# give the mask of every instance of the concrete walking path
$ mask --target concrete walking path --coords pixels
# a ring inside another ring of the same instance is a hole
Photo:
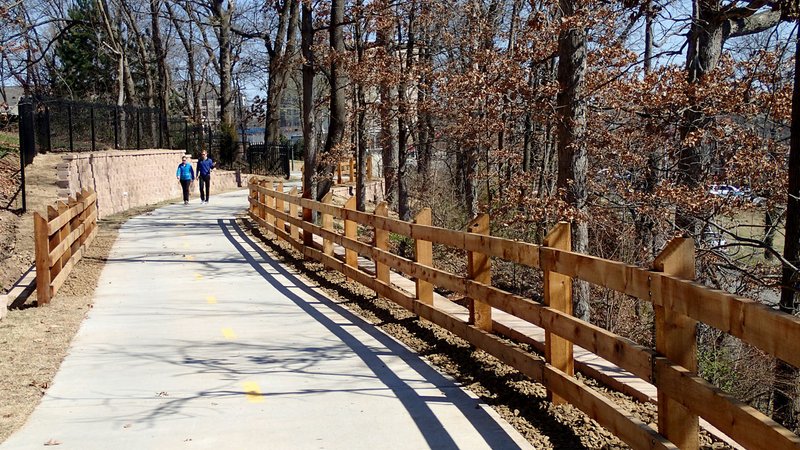
[[[210,204],[171,205],[129,220],[121,229],[95,291],[95,305],[80,329],[51,387],[25,426],[0,445],[0,449],[41,449],[48,442],[60,449],[306,449],[439,448],[444,449],[531,448],[521,436],[487,407],[399,343],[330,300],[291,271],[275,262],[244,234],[232,218],[247,208],[246,190],[212,197]]]

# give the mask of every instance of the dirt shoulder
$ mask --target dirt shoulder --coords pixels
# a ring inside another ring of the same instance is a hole
[[[61,363],[68,352],[69,346],[87,312],[93,306],[93,296],[102,268],[117,237],[119,228],[131,217],[153,210],[161,205],[138,208],[103,219],[98,225],[98,235],[70,276],[49,305],[40,308],[34,305],[35,295],[31,297],[21,309],[10,310],[7,317],[0,322],[0,395],[0,443],[7,438],[24,423],[50,385]]]
[[[27,212],[21,215],[17,208],[21,207],[21,196],[18,191],[19,154],[10,153],[0,160],[0,175],[10,182],[3,183],[0,190],[0,253],[4,256],[0,262],[0,293],[4,293],[30,268],[34,261],[33,230],[33,211],[45,212],[46,206],[58,200],[57,174],[56,166],[62,159],[61,155],[50,154],[37,156],[32,164],[26,167],[26,180]]]

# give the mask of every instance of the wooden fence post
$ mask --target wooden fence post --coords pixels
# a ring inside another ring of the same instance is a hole
[[[252,199],[257,199],[257,193],[256,193],[254,184],[255,182],[254,180],[250,180],[248,184],[249,194],[249,198]],[[255,205],[251,202],[249,204],[249,211],[254,214],[256,213],[256,209]]]
[[[50,283],[51,281],[49,263],[49,248],[48,221],[42,216],[38,212],[34,212],[34,234],[35,256],[37,301],[39,306],[50,303]]]
[[[467,255],[468,265],[467,270],[469,279],[486,285],[491,285],[491,278],[490,259],[487,255],[480,253],[467,251]],[[469,323],[474,325],[481,330],[488,331],[492,331],[492,318],[490,305],[477,299],[468,298],[467,303],[469,311]],[[488,214],[479,214],[467,227],[467,232],[482,235],[489,235],[490,218]]]
[[[372,167],[373,161],[372,155],[371,154],[366,157],[366,181],[371,181],[373,177]]]
[[[277,197],[275,197],[275,207],[276,211],[281,213],[285,213],[285,208],[284,199]],[[285,232],[285,222],[282,218],[281,220],[276,214],[275,219],[275,227],[282,232]],[[276,188],[276,192],[283,193],[283,182],[278,182]]]
[[[353,158],[349,158],[349,182],[351,183],[355,182],[355,161]]]
[[[298,227],[290,223],[289,228],[290,226],[290,235],[295,241],[299,240],[299,231]],[[297,204],[293,202],[289,202],[289,215],[293,218],[297,219]],[[298,193],[297,187],[293,187],[288,193],[293,197],[297,197]]]
[[[337,183],[335,184],[341,184],[343,183],[342,178],[342,165],[341,161],[337,161]]]
[[[544,304],[567,314],[572,314],[572,281],[570,277],[550,271],[554,261],[541,261],[543,271],[544,287]],[[573,346],[570,341],[545,330],[545,358],[548,363],[570,376],[574,375]],[[544,246],[567,251],[571,250],[571,228],[568,222],[560,222],[548,233],[543,242]],[[548,398],[555,404],[565,403],[567,401],[548,390]]]
[[[321,213],[322,227],[330,232],[334,232],[333,223],[333,215],[322,212],[324,213]],[[325,255],[333,257],[334,255],[334,251],[333,242],[329,239],[323,237],[323,252]],[[322,203],[329,205],[332,203],[332,193],[328,192],[322,200]],[[311,233],[306,232],[307,235]]]
[[[50,269],[50,281],[52,282],[61,271],[62,267],[68,260],[68,256],[71,254],[68,248]],[[58,201],[56,207],[48,206],[48,221],[51,221],[59,216],[61,212],[65,211],[68,207],[64,202]],[[62,229],[51,235],[48,240],[48,253],[54,249],[62,240]],[[53,293],[51,289],[49,296],[52,297]]]
[[[82,192],[78,192],[75,196],[73,205],[82,205],[79,207],[84,209],[69,222],[69,227],[70,231],[78,229],[83,222],[86,216],[86,212],[85,205],[83,201],[84,197]],[[73,254],[77,253],[81,246],[80,239],[76,239],[71,245],[71,253]]]
[[[433,267],[432,254],[432,242],[415,239],[415,262],[429,267]],[[423,303],[433,305],[433,285],[426,281],[416,278],[416,298]],[[430,208],[423,208],[414,218],[413,223],[423,225],[431,225],[432,221],[432,212]]]
[[[389,245],[389,232],[378,227],[375,227],[374,232],[374,246],[381,250],[388,251]],[[389,267],[385,264],[375,261],[375,272],[377,280],[390,285],[390,272]],[[388,215],[388,205],[386,202],[382,202],[376,206],[374,213],[376,216],[387,217]]]
[[[79,226],[83,224],[84,230],[77,242],[79,248],[83,245],[88,235],[91,230],[91,224],[87,223],[87,219],[91,214],[90,206],[88,203],[88,198],[90,194],[86,189],[82,189],[82,191],[77,195],[78,199],[83,205],[83,211],[80,216]]]
[[[258,197],[257,216],[261,219],[265,219],[265,210],[264,206],[265,202],[265,195],[262,190],[257,190],[258,194],[257,199]],[[265,180],[258,180],[258,188],[265,188]]]
[[[347,239],[357,240],[357,222],[345,219],[344,222],[344,234]],[[353,268],[358,268],[358,255],[356,251],[346,248],[345,251],[345,264]],[[356,210],[356,197],[350,197],[344,205],[344,210]]]
[[[268,224],[275,225],[273,213],[272,215],[271,210],[274,209],[274,197],[269,193],[265,193],[265,206],[266,204],[265,213],[265,220]],[[274,182],[267,182],[266,188],[269,190],[274,190]]]
[[[697,372],[696,321],[686,316],[672,311],[667,307],[654,304],[656,337],[656,350],[670,360],[693,372]],[[658,431],[682,449],[699,449],[699,418],[680,403],[668,397],[659,388],[658,393]],[[675,238],[669,242],[653,263],[653,270],[690,280],[695,278],[694,240],[686,238]],[[656,377],[656,388],[660,385]]]

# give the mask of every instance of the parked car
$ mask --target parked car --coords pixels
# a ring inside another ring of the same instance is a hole
[[[740,189],[734,186],[728,185],[723,185],[713,184],[710,188],[709,193],[712,195],[727,197],[736,197],[743,196],[744,192]]]
[[[710,247],[718,247],[727,245],[727,240],[719,233],[710,231],[703,234],[703,241]]]

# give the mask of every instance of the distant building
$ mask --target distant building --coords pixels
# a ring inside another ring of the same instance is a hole
[[[24,88],[14,86],[8,87],[0,88],[0,116],[19,116],[18,107],[20,99],[24,96]]]

